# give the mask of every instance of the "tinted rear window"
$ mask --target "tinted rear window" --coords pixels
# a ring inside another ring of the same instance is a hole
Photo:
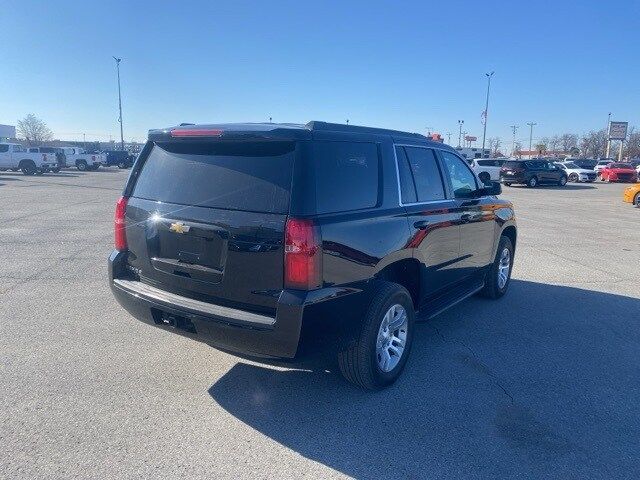
[[[524,166],[524,162],[514,161],[506,161],[503,166],[504,168],[513,169],[523,168]]]
[[[155,143],[144,164],[135,185],[133,195],[140,198],[170,203],[227,209],[274,213],[288,213],[295,144],[291,142],[209,143],[176,143]]]
[[[311,161],[315,173],[316,199],[316,210],[318,214],[357,210],[376,206],[378,201],[379,161],[377,145],[373,143],[364,143],[329,141],[313,141],[311,148]]]

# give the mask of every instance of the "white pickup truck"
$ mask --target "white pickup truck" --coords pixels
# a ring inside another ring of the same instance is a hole
[[[106,156],[102,154],[85,152],[84,149],[77,147],[61,147],[64,153],[66,161],[66,166],[69,167],[75,166],[79,171],[96,170],[102,165],[106,164]]]
[[[29,153],[21,144],[7,143],[0,143],[0,171],[10,170],[15,171],[21,170],[26,175],[42,174],[57,168],[56,154],[40,153]]]

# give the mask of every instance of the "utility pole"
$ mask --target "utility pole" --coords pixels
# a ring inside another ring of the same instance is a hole
[[[528,122],[527,125],[530,126],[530,133],[529,152],[529,158],[532,158],[532,137],[533,127],[538,124],[533,122]]]
[[[484,74],[487,76],[488,80],[486,100],[485,108],[484,113],[484,126],[483,131],[482,152],[481,154],[484,159],[485,142],[488,117],[488,111],[489,99],[491,79],[495,72],[494,71]]]
[[[447,139],[447,144],[449,144],[450,146],[451,141],[450,143],[451,135],[453,135],[449,132],[447,133],[446,133],[448,140]]]
[[[462,133],[462,125],[464,124],[464,120],[458,120],[459,130],[458,147],[461,147]]]
[[[510,128],[511,128],[513,133],[513,137],[512,154],[514,154],[515,156],[516,132],[519,127],[520,126],[515,125],[511,125]]]
[[[606,132],[606,149],[605,158],[609,158],[610,152],[610,138],[609,140],[610,132],[609,134],[611,118],[612,113],[610,111],[608,114],[608,118]]]
[[[119,118],[121,138],[121,150],[125,151],[124,145],[123,128],[122,113],[121,92],[120,75],[119,66],[122,59],[114,56],[113,57],[116,62],[117,70],[118,91],[119,113]]]

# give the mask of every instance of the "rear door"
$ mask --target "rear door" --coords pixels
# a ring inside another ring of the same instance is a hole
[[[283,236],[289,205],[292,173],[296,147],[294,142],[278,141],[246,142],[182,140],[153,143],[145,148],[145,156],[127,206],[127,235],[131,266],[139,272],[140,280],[166,290],[204,300],[261,311],[273,311],[283,286]]]
[[[396,152],[402,203],[407,213],[411,235],[407,248],[414,248],[414,257],[421,262],[421,298],[425,300],[436,295],[461,278],[461,265],[459,256],[460,236],[459,226],[460,214],[455,201],[447,198],[443,176],[433,149],[417,146],[397,145]]]

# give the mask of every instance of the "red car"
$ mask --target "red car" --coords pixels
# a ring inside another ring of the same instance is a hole
[[[611,181],[632,182],[636,182],[637,178],[637,174],[632,165],[625,163],[610,163],[605,168],[600,171],[600,177],[602,181],[613,182]]]

